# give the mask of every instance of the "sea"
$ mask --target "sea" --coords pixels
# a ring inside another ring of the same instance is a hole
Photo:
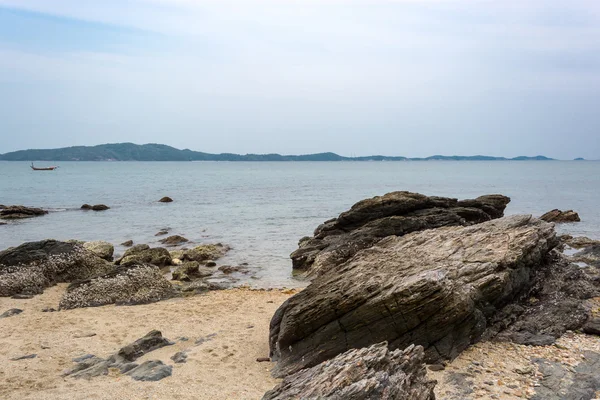
[[[220,263],[233,265],[247,263],[253,277],[242,283],[258,287],[293,287],[305,284],[293,276],[289,254],[296,249],[298,240],[311,234],[320,223],[337,216],[359,200],[399,190],[464,199],[497,192],[512,197],[505,214],[531,214],[538,216],[554,208],[577,210],[583,222],[556,226],[559,232],[600,239],[600,161],[390,161],[384,162],[76,162],[38,163],[60,165],[56,171],[32,171],[26,162],[0,162],[0,204],[41,207],[50,211],[49,215],[0,225],[0,249],[47,238],[109,241],[114,244],[117,254],[126,250],[119,244],[129,239],[154,246],[160,245],[155,234],[163,228],[170,228],[170,234],[182,235],[194,243],[225,243],[233,249]],[[99,212],[79,210],[83,203],[108,205],[110,210]],[[163,196],[171,196],[173,203],[158,203]]]

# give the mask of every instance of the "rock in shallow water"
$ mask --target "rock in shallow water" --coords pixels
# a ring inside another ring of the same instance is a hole
[[[501,217],[510,198],[500,195],[492,195],[482,196],[476,199],[459,201],[457,199],[438,197],[429,197],[421,194],[402,191],[387,194],[358,202],[337,218],[325,222],[316,229],[312,238],[303,238],[299,244],[299,249],[291,254],[294,269],[306,271],[311,277],[326,273],[350,258],[360,250],[370,247],[383,238],[392,235],[401,236],[411,232],[447,226],[466,226]]]
[[[396,399],[431,400],[435,398],[433,391],[436,382],[427,379],[426,370],[423,361],[423,348],[419,346],[411,346],[404,350],[389,351],[387,343],[383,342],[366,348],[350,350],[314,367],[297,372],[285,378],[283,382],[263,396],[263,400],[309,399],[356,400],[391,400]]]
[[[580,218],[577,212],[575,212],[572,210],[563,211],[556,209],[548,212],[541,216],[540,219],[549,222],[561,223],[570,222],[580,222]]]
[[[317,364],[351,348],[362,347],[385,340],[389,341],[391,348],[403,348],[413,343],[425,346],[426,358],[430,363],[445,358],[453,358],[468,346],[481,338],[489,324],[502,322],[492,319],[502,309],[505,325],[509,324],[526,309],[509,311],[508,306],[539,284],[541,292],[547,289],[541,283],[546,275],[536,273],[551,262],[550,251],[558,242],[552,225],[528,216],[513,216],[466,227],[449,227],[410,234],[402,237],[391,236],[360,252],[347,262],[336,267],[334,271],[316,278],[307,288],[290,298],[278,309],[271,322],[270,333],[271,357],[278,362],[273,374],[282,376]],[[544,324],[538,329],[534,323],[526,323],[514,332],[535,339],[536,335],[554,336],[565,330],[564,326],[554,329],[552,315],[545,315]],[[581,283],[570,307],[577,303],[577,297],[592,296],[597,286],[566,266],[570,277],[561,276],[558,281],[573,280]],[[588,317],[584,309],[575,307],[566,317],[581,325]],[[554,286],[548,286],[547,304],[552,303]],[[498,324],[495,334],[504,328]]]
[[[189,240],[182,236],[178,235],[173,235],[166,238],[160,240],[160,244],[161,243],[168,246],[176,246],[180,245],[189,241]]]
[[[0,219],[23,219],[30,218],[47,214],[49,212],[39,208],[34,208],[14,205],[0,208]]]
[[[116,260],[115,264],[124,266],[131,265],[138,263],[149,263],[161,267],[167,266],[171,264],[171,256],[167,249],[159,247],[151,248],[146,244],[138,244],[126,250],[122,257]]]

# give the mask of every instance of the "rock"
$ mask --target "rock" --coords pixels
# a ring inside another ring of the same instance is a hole
[[[81,209],[86,210],[101,211],[110,209],[111,208],[103,204],[97,204],[92,206],[88,204],[85,204],[81,206]]]
[[[564,263],[554,264],[555,260],[550,252],[558,243],[553,225],[527,216],[512,216],[466,227],[444,227],[399,237],[391,236],[358,253],[347,262],[332,267],[328,273],[315,278],[309,286],[283,303],[272,318],[270,329],[271,358],[278,362],[273,372],[277,376],[283,376],[332,358],[350,348],[363,347],[386,340],[392,349],[403,348],[413,343],[424,346],[428,363],[453,358],[472,343],[479,341],[488,327],[487,337],[495,337],[522,315],[527,315],[527,307],[539,311],[534,319],[526,319],[520,324],[513,323],[510,327],[514,328],[504,339],[522,342],[538,335],[560,336],[566,330],[585,323],[589,313],[578,298],[593,297],[599,287],[587,280],[583,272]],[[531,306],[514,304],[526,293],[537,288],[536,296],[540,301]],[[564,298],[555,294],[561,287]],[[565,315],[555,315],[559,309]]]
[[[0,315],[0,319],[3,318],[5,318],[17,315],[23,312],[23,309],[13,308],[11,309],[10,309],[1,314]]]
[[[260,357],[256,359],[256,362],[269,362],[271,361],[270,357]]]
[[[538,358],[533,358],[532,361],[536,363],[542,376],[540,383],[531,399],[534,400],[572,400],[593,399],[597,398],[596,394],[600,389],[600,374],[597,373],[600,369],[600,354],[589,351],[585,351],[581,361],[574,367],[569,367],[553,360]]]
[[[205,268],[200,268],[200,264],[195,261],[189,261],[191,262],[186,262],[177,267],[173,272],[172,275],[173,280],[184,281],[190,281],[194,279],[202,278],[207,277],[212,275],[212,270]]]
[[[171,256],[168,250],[159,247],[155,248],[151,248],[147,245],[143,244],[144,245],[136,245],[128,249],[121,258],[115,261],[115,264],[125,266],[140,263],[149,263],[161,267],[167,266],[171,264]]]
[[[85,333],[81,333],[75,334],[72,336],[75,338],[85,338],[97,336],[95,332],[83,332]]]
[[[582,329],[585,333],[589,334],[600,335],[600,315],[592,315],[586,322]]]
[[[574,237],[570,235],[561,235],[560,240],[569,246],[578,249],[588,247],[595,245],[600,245],[600,240],[596,240],[585,237]]]
[[[161,362],[163,361],[156,360],[152,361],[146,361],[140,365],[125,373],[133,379],[139,381],[157,381],[172,375],[172,366],[166,365]]]
[[[445,366],[441,364],[432,364],[428,366],[429,370],[434,371],[440,371],[445,370]]]
[[[108,261],[112,261],[114,250],[114,246],[108,242],[102,241],[92,241],[88,242],[85,242],[83,245],[84,248],[94,253],[99,257]]]
[[[188,284],[184,285],[181,289],[182,292],[187,293],[201,294],[209,291],[218,290],[223,290],[227,288],[226,286],[220,283],[207,282],[200,280],[195,280]]]
[[[569,259],[575,262],[582,262],[591,266],[600,267],[600,245],[596,244],[584,249],[572,255]]]
[[[16,295],[12,295],[11,298],[14,299],[24,300],[31,299],[35,296],[31,295],[23,294],[14,294]]]
[[[206,266],[209,267],[215,267],[217,265],[215,261],[211,260],[207,260],[205,263]]]
[[[174,343],[163,337],[160,331],[153,330],[143,337],[128,345],[122,348],[116,353],[105,359],[100,358],[90,354],[73,359],[77,365],[70,370],[65,372],[64,376],[71,376],[75,378],[89,379],[93,377],[105,375],[109,374],[109,369],[117,369],[121,373],[130,375],[134,380],[158,380],[171,375],[170,368],[160,368],[165,365],[158,361],[147,361],[139,365],[134,363],[135,360],[152,351]],[[169,369],[167,375],[165,369]]]
[[[303,238],[299,243],[299,248],[291,254],[294,269],[306,271],[309,276],[316,276],[326,272],[354,256],[358,251],[370,247],[383,238],[392,235],[401,236],[411,232],[447,226],[466,226],[501,217],[510,198],[500,195],[482,196],[476,199],[459,201],[451,198],[431,197],[409,192],[392,192],[387,194],[358,202],[348,211],[342,213],[338,218],[327,221],[316,229],[312,238]]]
[[[34,208],[17,205],[0,208],[0,219],[23,219],[30,218],[47,214],[49,212],[39,208]]]
[[[169,230],[161,230],[154,235],[156,236],[161,236],[165,235],[169,233]]]
[[[165,203],[173,202],[173,201],[170,197],[166,196],[162,198],[158,201],[160,202]]]
[[[160,242],[168,246],[176,246],[180,245],[189,241],[189,240],[184,237],[177,235],[173,235],[161,240],[160,241]]]
[[[361,400],[388,399],[435,400],[433,389],[436,382],[428,379],[423,361],[424,356],[422,347],[413,345],[404,350],[389,351],[387,343],[383,342],[366,348],[350,350],[330,360],[311,368],[302,370],[286,377],[279,385],[264,395],[263,400],[306,399],[323,399],[342,400],[346,399]]]
[[[175,363],[186,363],[187,359],[187,355],[186,353],[181,351],[174,354],[171,358]]]
[[[45,288],[61,282],[71,282],[104,274],[114,270],[114,266],[87,250],[77,243],[70,243],[53,240],[46,240],[37,242],[30,242],[0,252],[0,296],[30,295],[42,293]]]
[[[237,272],[241,269],[238,267],[234,267],[227,265],[220,266],[220,267],[217,269],[225,274],[230,274],[234,272]],[[208,263],[207,266],[209,266]]]
[[[133,245],[134,242],[132,240],[128,240],[120,244],[123,246],[128,247],[134,246]]]
[[[540,219],[547,222],[563,223],[568,222],[580,222],[580,218],[578,214],[572,210],[563,211],[556,209],[548,212],[541,216]]]
[[[210,261],[218,259],[226,254],[230,250],[229,246],[228,246],[219,243],[215,244],[206,244],[197,246],[192,249],[186,249],[172,252],[173,258],[177,258],[186,261],[197,261],[201,263],[205,263],[210,260]]]
[[[56,312],[57,310],[51,307],[45,307],[47,308],[43,308],[42,311],[43,312]]]
[[[121,267],[111,273],[92,279],[79,281],[70,285],[60,301],[60,309],[70,309],[84,307],[100,306],[108,304],[128,305],[149,303],[172,297],[174,293],[171,285],[163,276],[157,266],[146,264],[133,264],[125,267]]]
[[[12,361],[15,361],[27,359],[32,359],[37,357],[37,354],[28,354],[30,355],[25,355],[9,359]]]

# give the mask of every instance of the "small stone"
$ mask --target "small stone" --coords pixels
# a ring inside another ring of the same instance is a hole
[[[28,294],[16,294],[10,297],[13,299],[20,299],[22,300],[31,299],[35,296]]]
[[[128,240],[122,243],[121,244],[121,245],[126,247],[130,247],[132,246],[134,242],[132,240]]]
[[[174,354],[171,358],[175,363],[186,363],[187,359],[187,355],[186,353],[182,351],[183,352],[178,352]]]
[[[158,201],[164,203],[168,203],[173,202],[173,199],[167,196],[166,196],[162,198]]]
[[[92,332],[84,332],[86,333],[81,333],[73,335],[74,338],[84,338],[96,336],[96,333]]]
[[[205,263],[206,266],[209,267],[215,267],[217,265],[215,261],[209,260],[208,259]]]
[[[32,359],[37,357],[37,354],[28,354],[30,355],[25,355],[9,359],[12,361],[15,361],[27,359]]]
[[[42,309],[42,312],[56,312],[57,310],[53,308],[46,308]]]
[[[271,361],[269,357],[260,357],[255,360],[258,362],[269,362]]]
[[[5,318],[17,315],[23,312],[24,311],[22,309],[14,308],[11,309],[10,309],[1,314],[0,313],[0,318]]]

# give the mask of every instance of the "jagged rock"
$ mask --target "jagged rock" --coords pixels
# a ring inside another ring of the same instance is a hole
[[[125,267],[121,267],[111,273],[91,279],[77,282],[70,285],[60,301],[60,309],[66,309],[97,306],[109,304],[126,305],[141,304],[154,302],[173,296],[173,287],[163,276],[157,266],[146,264],[134,264]]]
[[[171,197],[166,196],[162,198],[158,201],[164,203],[173,202],[173,199],[169,198]]]
[[[600,240],[594,240],[584,236],[574,237],[570,235],[561,235],[560,240],[567,245],[576,249],[579,249],[595,245],[600,245]]]
[[[87,250],[77,243],[70,243],[53,240],[46,240],[37,242],[30,242],[0,252],[0,296],[30,295],[42,293],[45,288],[60,282],[71,282],[104,274],[114,270],[114,266]]]
[[[112,261],[114,250],[114,246],[108,242],[102,241],[92,241],[83,243],[83,247],[97,255],[99,257],[108,261]]]
[[[133,246],[134,242],[132,240],[128,240],[120,244],[123,245],[121,246],[129,247]]]
[[[589,246],[571,256],[570,259],[575,262],[582,262],[591,266],[600,267],[600,244],[594,244],[596,245]]]
[[[433,389],[436,382],[427,379],[426,370],[423,361],[424,356],[422,347],[411,345],[405,351],[399,350],[389,351],[386,341],[366,348],[350,350],[314,367],[297,372],[287,377],[276,387],[264,395],[263,400],[309,399],[356,400],[390,400],[394,399],[427,400],[435,400]]]
[[[582,358],[575,367],[571,367],[555,361],[541,358],[535,358],[531,360],[538,365],[539,370],[543,376],[531,399],[536,400],[589,400],[597,398],[596,394],[600,391],[600,375],[598,372],[600,369],[600,354],[590,351],[586,351],[582,353]]]
[[[188,239],[179,235],[173,235],[161,240],[160,241],[160,242],[168,246],[176,246],[180,245],[189,241]]]
[[[139,381],[157,381],[172,375],[172,366],[166,365],[159,360],[152,361],[147,361],[125,373],[133,379]]]
[[[171,264],[171,256],[168,250],[159,247],[155,248],[151,248],[145,244],[139,244],[128,249],[121,258],[115,261],[115,264],[125,266],[140,263],[149,263],[161,267],[163,267]]]
[[[5,318],[17,315],[23,312],[23,309],[13,308],[11,309],[10,309],[1,314],[0,315],[0,319],[3,318]]]
[[[110,368],[118,368],[120,373],[127,374],[136,380],[158,380],[171,375],[170,370],[167,375],[164,368],[159,368],[162,362],[158,361],[147,361],[139,365],[133,362],[149,352],[175,343],[163,337],[160,331],[153,330],[143,337],[128,345],[122,348],[116,353],[104,359],[89,354],[73,359],[77,365],[63,374],[70,377],[88,379],[98,376],[107,375]]]
[[[318,277],[305,289],[290,298],[278,309],[271,322],[270,333],[271,357],[278,362],[274,372],[278,377],[317,364],[351,348],[356,348],[387,340],[392,349],[403,348],[413,343],[424,346],[428,363],[455,357],[470,344],[482,338],[488,324],[499,310],[509,311],[504,307],[528,293],[545,276],[535,274],[551,261],[550,250],[559,244],[552,225],[528,216],[513,216],[466,227],[447,227],[415,233],[401,237],[391,236],[360,252],[333,272]],[[587,288],[594,291],[594,284]]]
[[[309,276],[320,275],[349,259],[360,250],[370,247],[383,238],[392,235],[401,236],[411,232],[446,226],[466,226],[501,217],[510,198],[500,195],[481,196],[476,199],[459,201],[457,199],[438,197],[430,197],[416,193],[400,191],[387,194],[358,202],[348,211],[342,213],[338,218],[327,221],[316,229],[312,238],[303,238],[299,243],[299,248],[291,254],[294,269],[306,271]]]
[[[14,206],[9,206],[0,208],[0,219],[21,219],[30,218],[47,214],[48,211],[38,208],[34,208],[17,205],[12,205]]]
[[[197,246],[192,249],[185,249],[173,251],[171,253],[172,258],[176,258],[185,261],[197,261],[201,263],[205,263],[209,261],[215,260],[225,255],[230,249],[230,247],[219,243],[215,244],[206,244]]]
[[[561,223],[570,222],[580,222],[580,218],[578,214],[572,210],[563,211],[555,209],[546,213],[540,217],[540,219],[549,222]]]

